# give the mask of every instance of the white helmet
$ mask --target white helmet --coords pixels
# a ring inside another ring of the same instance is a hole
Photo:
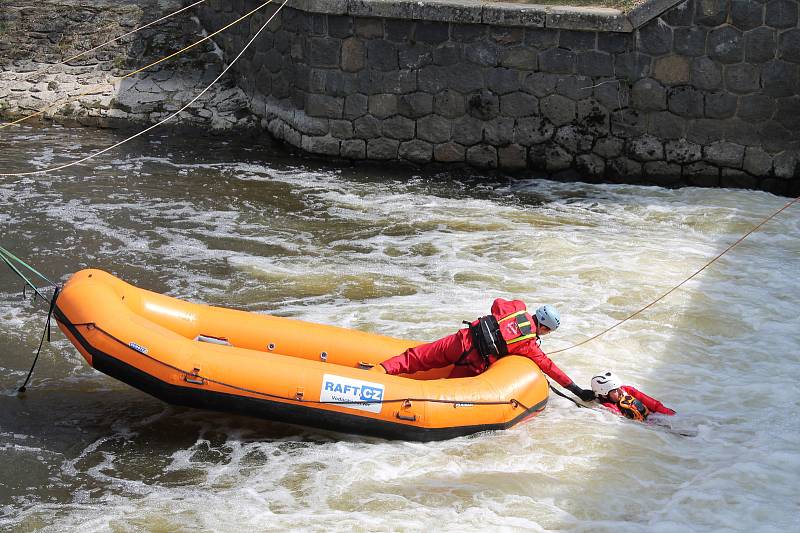
[[[606,373],[594,376],[591,380],[591,388],[594,393],[599,396],[606,396],[609,392],[622,386],[621,382],[615,375],[610,372],[606,372]]]
[[[560,325],[560,316],[557,310],[552,306],[548,305],[544,305],[535,310],[535,315],[536,319],[539,324],[548,327],[551,331],[555,331]]]

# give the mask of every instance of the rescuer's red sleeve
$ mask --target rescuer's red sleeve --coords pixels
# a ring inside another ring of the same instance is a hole
[[[567,387],[573,383],[573,380],[560,369],[538,346],[535,339],[530,340],[510,345],[509,353],[517,355],[522,355],[527,357],[537,364],[541,371],[554,380],[563,387]]]

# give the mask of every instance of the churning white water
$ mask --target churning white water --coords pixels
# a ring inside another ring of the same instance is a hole
[[[47,345],[25,397],[13,393],[26,374],[41,333],[46,309],[20,298],[21,283],[6,269],[0,277],[0,530],[23,531],[560,531],[800,531],[800,422],[797,413],[800,403],[800,207],[794,205],[658,305],[590,343],[552,356],[558,365],[584,387],[594,373],[609,369],[679,412],[678,424],[697,431],[696,437],[684,437],[576,406],[553,394],[544,414],[510,430],[433,443],[387,441],[299,428],[241,416],[172,407],[90,369],[60,332]],[[518,297],[533,307],[547,302],[560,308],[563,326],[543,343],[546,352],[569,347],[616,323],[678,284],[788,199],[759,192],[576,184],[450,174],[420,174],[412,169],[338,168],[301,161],[258,139],[193,139],[190,143],[166,137],[137,143],[92,167],[74,167],[59,175],[0,181],[0,243],[60,282],[87,265],[105,269],[134,284],[180,298],[412,338],[433,339],[486,312],[494,297]],[[113,133],[50,128],[21,129],[0,139],[2,171],[24,170],[113,144]]]

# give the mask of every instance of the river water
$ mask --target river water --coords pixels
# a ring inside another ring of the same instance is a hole
[[[7,268],[0,272],[0,531],[484,531],[800,531],[800,443],[798,368],[800,364],[800,206],[793,206],[655,307],[586,345],[552,355],[557,364],[584,387],[594,373],[610,369],[679,412],[677,422],[698,432],[686,438],[574,405],[554,394],[544,414],[510,430],[433,443],[394,442],[300,428],[241,416],[172,407],[91,369],[59,331],[46,346],[26,396],[18,398],[14,392],[27,372],[42,331],[46,308],[21,297],[21,283]],[[546,352],[567,348],[616,323],[686,278],[788,199],[754,191],[574,184],[380,168],[321,165],[256,138],[199,137],[164,132],[129,144],[89,165],[31,178],[0,178],[0,242],[57,281],[86,266],[103,268],[136,285],[185,299],[424,340],[450,333],[464,320],[486,313],[493,297],[519,297],[531,306],[552,303],[562,312],[562,327],[542,344]],[[26,127],[1,132],[0,167],[3,172],[41,169],[113,144],[124,134],[84,129]]]

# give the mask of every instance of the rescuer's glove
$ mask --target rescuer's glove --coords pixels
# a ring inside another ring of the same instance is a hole
[[[583,389],[578,386],[573,382],[569,386],[565,387],[576,396],[585,402],[591,401],[595,399],[596,397],[595,393],[591,390],[587,389]]]

